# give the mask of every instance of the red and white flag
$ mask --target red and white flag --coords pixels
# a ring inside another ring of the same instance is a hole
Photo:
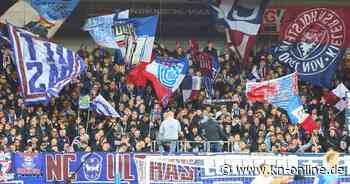
[[[323,97],[326,101],[326,103],[335,106],[339,111],[343,111],[346,107],[347,106],[345,98],[346,97],[346,93],[350,91],[349,90],[343,83],[341,83],[334,89],[323,96]]]

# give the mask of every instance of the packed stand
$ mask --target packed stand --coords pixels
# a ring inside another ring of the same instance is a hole
[[[52,98],[49,104],[29,107],[25,106],[20,96],[20,91],[15,68],[11,60],[9,47],[4,43],[1,49],[0,82],[0,134],[1,150],[12,151],[37,152],[107,151],[128,152],[146,152],[155,151],[152,142],[157,139],[160,125],[164,110],[158,101],[150,84],[145,90],[126,83],[126,75],[130,68],[106,49],[97,47],[90,51],[83,45],[77,53],[86,60],[87,70],[76,83],[68,85],[61,93],[59,98]],[[321,126],[320,131],[316,130],[309,135],[295,125],[291,124],[286,112],[269,104],[252,103],[248,102],[245,96],[245,83],[249,80],[268,80],[282,76],[290,72],[268,55],[265,49],[260,49],[245,61],[239,61],[228,48],[224,48],[224,52],[219,56],[214,44],[210,42],[201,50],[219,58],[221,69],[214,84],[214,99],[230,99],[234,102],[221,103],[206,105],[202,103],[206,98],[206,93],[203,87],[194,101],[183,103],[181,89],[176,91],[173,101],[168,108],[174,112],[181,125],[180,141],[193,141],[182,145],[186,151],[195,152],[205,151],[203,144],[206,140],[215,141],[228,141],[230,146],[219,144],[222,151],[245,153],[251,152],[296,153],[311,152],[315,153],[324,152],[331,148],[343,152],[350,153],[350,138],[344,124],[344,112],[339,113],[321,97],[326,90],[299,82],[299,91],[304,107]],[[100,93],[110,102],[121,115],[120,119],[104,117],[87,110],[78,110],[79,95],[89,94],[93,97]],[[173,52],[162,45],[157,44],[154,49],[159,56],[182,57],[189,57],[189,75],[201,76],[201,72],[196,64],[191,61],[190,49],[177,46]],[[203,126],[208,121],[216,121],[219,129],[202,135]],[[337,81],[350,82],[341,75],[344,72],[338,72]],[[219,136],[208,135],[214,134]]]

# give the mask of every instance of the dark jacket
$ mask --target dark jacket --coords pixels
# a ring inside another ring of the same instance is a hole
[[[220,141],[225,140],[227,139],[223,131],[220,127],[217,121],[212,119],[209,119],[208,121],[202,124],[200,128],[201,130],[202,136],[208,141]]]

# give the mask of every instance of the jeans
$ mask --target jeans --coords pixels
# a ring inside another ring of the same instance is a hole
[[[159,147],[160,153],[164,153],[165,152],[164,145],[165,144],[170,143],[170,148],[169,153],[175,153],[176,151],[177,144],[177,140],[164,140],[160,141],[160,143]]]

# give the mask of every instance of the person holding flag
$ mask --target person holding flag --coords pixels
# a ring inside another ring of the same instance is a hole
[[[119,114],[114,108],[103,96],[99,94],[92,102],[90,105],[90,108],[94,110],[99,114],[107,116],[110,116],[115,118],[119,118],[120,116]]]

